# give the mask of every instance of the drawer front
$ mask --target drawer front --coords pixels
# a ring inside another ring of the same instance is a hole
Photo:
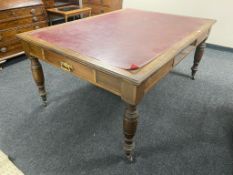
[[[47,25],[47,21],[41,21],[43,22],[33,23],[35,24],[26,25],[21,27],[17,27],[6,30],[4,30],[0,31],[0,45],[3,42],[5,42],[16,39],[16,35],[17,33],[21,33],[29,31],[34,30],[48,26]]]
[[[13,41],[0,44],[0,59],[4,57],[5,57],[18,53],[23,51],[22,46],[19,40],[15,39],[17,40],[13,40]]]
[[[5,11],[0,11],[0,22],[1,24],[1,20],[5,20],[4,21],[9,18],[13,18],[17,16],[16,15],[14,11],[15,10],[7,10]]]
[[[29,25],[27,25],[23,27],[21,27],[17,29],[17,33],[21,33],[29,31],[34,30],[48,26],[47,25],[47,21],[44,21],[36,23]]]
[[[100,13],[106,13],[114,11],[114,9],[107,7],[103,7],[100,9]]]
[[[43,15],[46,15],[45,8],[44,10],[43,6],[34,6],[30,7],[23,8],[8,10],[4,11],[0,11],[0,23],[18,19],[18,18],[27,17]]]
[[[9,29],[7,28],[12,28],[25,25],[33,23],[36,23],[41,21],[45,21],[46,19],[46,17],[44,16],[34,16],[32,17],[24,18],[16,20],[8,21],[9,22],[4,22],[0,23],[0,30]]]
[[[101,5],[101,0],[89,0],[88,3],[95,5]]]
[[[113,9],[108,7],[101,6],[97,5],[84,5],[84,7],[91,7],[92,9],[92,15],[96,15],[105,13],[113,11]]]
[[[84,0],[83,3],[83,4],[92,5],[98,5],[110,7],[112,3],[112,0]]]
[[[4,22],[0,22],[0,30],[8,29],[9,28],[13,28],[18,26],[17,20],[11,20],[13,21]]]
[[[102,6],[111,7],[112,5],[112,0],[102,0],[101,4]]]
[[[17,21],[17,25],[20,26],[26,25],[29,24],[33,24],[37,23],[41,21],[46,21],[46,20],[45,16],[33,16],[35,17],[30,17],[21,19]]]
[[[17,38],[15,36],[17,33],[17,28],[15,28],[11,29],[2,31],[0,31],[0,43],[8,41]]]
[[[44,14],[45,12],[42,6],[33,6],[31,7],[22,8],[18,9],[14,9],[16,10],[14,11],[17,17],[22,17],[27,16],[25,17],[32,16],[36,16]]]
[[[55,4],[54,0],[43,0],[43,2],[46,8],[51,8],[55,6]]]
[[[72,60],[65,58],[65,57],[50,51],[44,51],[44,55],[45,61],[49,62],[51,64],[63,70],[74,74],[81,78],[85,79],[91,82],[95,81],[94,80],[94,74],[92,69],[85,66],[79,63],[75,62]],[[37,53],[39,49],[35,47],[36,48],[30,48],[32,52],[36,53],[34,52],[36,51]]]

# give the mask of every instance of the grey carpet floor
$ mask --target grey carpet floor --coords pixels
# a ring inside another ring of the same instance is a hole
[[[140,114],[139,125],[136,137],[136,161],[130,165],[125,159],[122,149],[122,120],[125,104],[116,96],[48,65],[43,64],[45,74],[49,105],[45,109],[41,104],[37,91],[31,76],[29,60],[25,60],[15,63],[12,59],[0,74],[0,149],[11,156],[17,166],[27,175],[156,175],[232,175],[233,171],[233,53],[207,49],[194,82],[189,77],[193,58],[193,54],[181,63],[152,90],[148,93],[138,107]]]

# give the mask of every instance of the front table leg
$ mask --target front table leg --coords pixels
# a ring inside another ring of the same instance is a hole
[[[44,83],[44,76],[42,67],[40,63],[37,58],[33,57],[30,57],[31,63],[31,65],[32,75],[37,86],[39,90],[39,95],[41,96],[44,107],[45,106],[47,105],[47,97],[45,88]]]
[[[196,73],[198,70],[198,66],[201,60],[204,53],[204,52],[206,45],[205,41],[207,40],[205,40],[199,44],[196,49],[194,59],[194,63],[191,69],[192,71],[192,77],[193,81],[195,78],[194,78]]]
[[[136,109],[136,106],[130,105],[128,105],[124,115],[123,125],[124,135],[124,150],[127,157],[130,161],[133,161],[133,152],[135,145],[133,141],[134,136],[136,132],[138,120],[139,115]]]

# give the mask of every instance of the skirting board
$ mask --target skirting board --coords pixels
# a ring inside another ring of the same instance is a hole
[[[5,155],[0,149],[0,175],[24,175],[9,159],[7,155]]]
[[[215,49],[216,50],[225,51],[233,53],[233,48],[223,46],[212,44],[207,43],[207,48]]]

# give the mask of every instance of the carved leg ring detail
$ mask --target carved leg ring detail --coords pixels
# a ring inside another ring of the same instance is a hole
[[[124,150],[127,157],[130,161],[133,161],[133,151],[135,146],[133,140],[134,136],[136,132],[138,120],[139,115],[136,109],[136,106],[130,105],[128,105],[128,107],[125,112],[123,123],[124,135]]]
[[[32,57],[31,59],[30,57],[31,61],[31,65],[32,75],[37,86],[39,91],[39,95],[41,96],[43,104],[45,107],[47,104],[47,96],[44,84],[44,76],[42,67],[40,63],[37,58]]]
[[[198,70],[198,66],[201,60],[204,53],[205,47],[206,49],[206,45],[205,41],[207,40],[205,40],[197,46],[194,57],[194,62],[192,68],[191,67],[192,73],[192,77],[193,81],[195,79],[195,75]]]

